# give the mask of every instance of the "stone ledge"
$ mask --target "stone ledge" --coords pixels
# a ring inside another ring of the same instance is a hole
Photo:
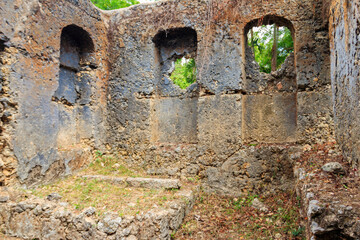
[[[344,187],[343,190],[339,189],[333,180],[324,178],[319,178],[319,173],[315,173],[302,168],[295,168],[295,174],[298,180],[296,187],[297,194],[301,201],[301,213],[306,231],[307,239],[315,240],[326,239],[360,239],[360,201],[358,189],[349,189]],[[339,194],[339,191],[343,191],[344,192]]]
[[[140,212],[132,216],[124,215],[114,212],[106,212],[102,218],[97,217],[96,209],[92,208],[85,209],[80,213],[70,208],[67,203],[61,202],[55,202],[30,196],[28,199],[18,202],[10,201],[0,204],[0,227],[6,236],[19,237],[23,239],[32,239],[37,238],[45,240],[48,239],[99,239],[103,240],[118,239],[171,239],[171,233],[179,228],[185,217],[192,208],[196,199],[199,187],[194,190],[187,189],[179,190],[176,194],[182,198],[167,203],[165,208],[158,208],[155,206],[152,210],[145,212]]]
[[[105,176],[101,175],[83,175],[82,178],[95,179],[110,182],[114,184],[125,184],[130,187],[144,188],[153,189],[180,189],[181,185],[180,181],[177,179],[169,179],[147,178],[143,178],[121,177]]]

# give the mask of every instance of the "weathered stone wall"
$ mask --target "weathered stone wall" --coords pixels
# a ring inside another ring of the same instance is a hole
[[[12,55],[13,52],[17,52],[16,49],[10,49],[5,45],[8,39],[2,34],[0,58],[0,90],[1,94],[0,115],[0,166],[2,171],[0,173],[0,185],[4,185],[14,183],[16,176],[17,162],[13,152],[13,148],[11,140],[11,137],[14,133],[14,126],[13,122],[14,115],[17,111],[17,104],[13,100],[15,93],[16,92],[12,92],[9,86],[10,65],[14,63],[16,59]]]
[[[360,151],[360,145],[359,136],[360,132],[359,111],[360,90],[359,86],[360,70],[360,25],[359,21],[360,17],[360,4],[359,0],[349,1],[334,0],[332,4],[330,21],[331,49],[331,72],[333,89],[334,105],[336,128],[336,136],[339,143],[343,148],[344,154],[354,167],[359,167]]]
[[[227,160],[249,144],[256,145],[260,143],[315,143],[333,139],[332,107],[331,99],[329,49],[327,22],[321,17],[322,5],[320,1],[254,1],[250,2],[232,1],[226,3],[218,1],[163,1],[152,4],[146,4],[106,13],[109,18],[110,61],[112,65],[108,95],[108,142],[111,147],[119,151],[128,163],[142,166],[152,174],[166,175],[182,177],[195,176],[209,180],[210,186],[213,178],[223,179],[230,175],[221,169]],[[292,31],[295,44],[294,56],[289,57],[281,69],[271,74],[262,74],[253,60],[250,48],[246,44],[246,31],[257,23],[259,18],[270,23],[274,21],[289,27]],[[196,47],[197,81],[185,90],[181,90],[171,82],[166,75],[168,60],[177,55],[192,54]],[[197,45],[193,46],[188,40],[186,29],[196,30]],[[168,33],[168,38],[163,37],[162,42],[173,40],[175,45],[159,44],[159,37],[164,31]],[[237,189],[233,188],[227,192],[234,193],[243,187],[238,183]],[[224,188],[227,181],[220,181]],[[274,162],[277,153],[273,153]],[[216,189],[222,188],[217,184]]]
[[[333,135],[329,66],[329,51],[327,23],[321,16],[322,3],[316,0],[287,2],[280,0],[247,2],[243,1],[161,1],[113,11],[101,11],[85,0],[77,1],[65,0],[54,2],[35,0],[27,3],[7,1],[0,3],[2,19],[0,32],[1,68],[2,103],[1,154],[2,181],[8,184],[16,179],[29,185],[52,179],[84,166],[89,160],[93,149],[106,147],[120,153],[129,164],[142,166],[150,173],[182,177],[193,176],[209,179],[213,168],[220,169],[230,157],[249,146],[264,143],[312,143],[331,140]],[[261,74],[246,41],[247,30],[260,22],[269,23],[276,22],[291,29],[296,49],[279,70],[270,74]],[[196,59],[198,80],[184,91],[174,85],[168,76],[172,68],[173,61],[182,56],[188,56]]]
[[[108,69],[106,56],[107,44],[106,32],[100,13],[87,1],[1,1],[0,6],[1,24],[0,33],[2,46],[1,61],[2,106],[1,155],[0,153],[2,174],[6,176],[5,183],[1,178],[2,184],[11,184],[14,180],[29,184],[38,183],[45,180],[50,180],[80,167],[89,161],[90,153],[90,147],[101,145],[102,136],[104,131],[102,125],[105,107],[105,91]],[[69,106],[57,101],[53,97],[59,85],[60,45],[62,29],[70,24],[75,24],[88,32],[94,43],[96,64],[90,71],[89,83],[91,87],[91,100],[87,105]]]
[[[60,202],[61,195],[53,196],[49,195],[47,199],[42,199],[32,196],[25,196],[29,199],[26,199],[17,192],[2,188],[0,202],[0,225],[2,233],[23,239],[40,239],[44,240],[63,239],[83,239],[106,240],[123,239],[127,240],[140,239],[171,239],[171,234],[179,228],[185,217],[193,207],[197,196],[197,190],[184,189],[177,192],[178,198],[167,202],[160,208],[144,211],[140,209],[138,213],[133,215],[126,215],[116,212],[107,212],[101,215],[94,207],[90,207],[80,212],[76,210],[66,202]]]

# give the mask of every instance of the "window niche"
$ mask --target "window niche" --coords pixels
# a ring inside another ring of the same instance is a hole
[[[293,32],[294,32],[291,22],[283,18],[274,16],[267,16],[263,18],[255,20],[247,24],[245,29],[247,42],[247,45],[252,51],[255,61],[259,64],[261,72],[269,73],[278,70],[284,62],[287,56],[289,56],[294,50]]]
[[[157,83],[158,93],[161,97],[155,100],[153,106],[152,125],[152,141],[156,142],[176,144],[192,144],[197,142],[197,106],[198,98],[197,84],[193,83],[196,78],[196,70],[195,66],[197,46],[197,36],[196,31],[190,28],[175,28],[164,31],[160,31],[153,39],[158,55],[157,54],[158,76],[159,82]]]
[[[53,97],[53,101],[58,101],[70,106],[74,105],[76,103],[83,105],[90,103],[91,90],[90,85],[90,71],[96,67],[93,60],[94,44],[89,34],[84,30],[82,28],[75,25],[69,25],[63,29],[61,34],[60,53],[59,85]]]
[[[294,29],[290,21],[280,17],[274,16],[267,16],[263,18],[254,20],[248,23],[245,28],[244,44],[246,65],[245,68],[246,74],[245,89],[247,94],[243,96],[242,128],[243,140],[246,143],[277,143],[292,142],[296,141],[297,119],[297,91],[295,62],[294,53],[290,53],[286,54],[284,63],[277,61],[273,61],[273,69],[271,69],[271,56],[268,56],[268,66],[263,66],[267,71],[259,71],[263,70],[255,60],[254,53],[254,37],[251,32],[254,27],[263,26],[272,26],[268,34],[270,38],[274,38],[274,31],[277,35],[277,28],[285,27],[289,29],[288,35],[290,33],[295,44]],[[271,40],[269,44],[272,49],[275,41]],[[292,45],[293,50],[296,49]],[[255,49],[256,52],[260,49]]]
[[[249,92],[266,90],[273,91],[284,91],[291,92],[296,91],[297,87],[296,85],[295,60],[295,39],[294,28],[291,22],[281,17],[269,15],[262,18],[251,21],[245,27],[245,39],[244,43],[246,64],[247,88]]]
[[[0,37],[0,60],[1,60],[2,57],[6,47],[5,45],[6,41],[1,39],[1,34]],[[0,93],[3,94],[4,92],[3,93],[4,77],[2,71],[0,71]],[[2,65],[2,61],[0,61],[0,67],[1,69]]]
[[[176,85],[182,89],[186,89],[196,81],[196,62],[197,40],[197,34],[195,30],[191,28],[176,28],[172,29],[161,31],[154,37],[153,42],[154,42],[159,54],[160,70],[160,85],[163,86],[163,92],[176,90],[180,89],[174,86]]]

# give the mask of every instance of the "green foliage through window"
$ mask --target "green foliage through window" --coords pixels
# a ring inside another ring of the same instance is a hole
[[[271,65],[273,56],[274,38],[274,30],[277,35],[277,46],[275,50],[277,53],[276,66],[277,70],[284,62],[286,58],[294,49],[294,45],[292,37],[291,32],[287,27],[278,27],[277,31],[275,31],[275,24],[271,25],[265,25],[258,27],[253,27],[249,32],[247,37],[248,39],[248,44],[253,50],[255,57],[256,62],[259,64],[261,72],[270,73],[272,70]]]
[[[106,10],[110,10],[122,8],[128,7],[132,5],[139,4],[140,2],[136,0],[91,0],[94,5],[101,9]]]
[[[188,59],[184,57],[183,58],[177,59],[175,62],[175,68],[170,77],[171,80],[182,89],[186,89],[189,86],[196,81],[196,67],[195,60],[192,58]]]

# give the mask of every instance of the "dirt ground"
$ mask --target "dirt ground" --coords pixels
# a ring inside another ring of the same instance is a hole
[[[299,205],[297,198],[293,193],[279,193],[276,195],[264,197],[256,195],[252,195],[242,198],[223,197],[211,194],[201,193],[192,212],[187,216],[181,228],[173,235],[173,239],[268,239],[288,239],[286,240],[304,239],[304,228],[300,226]],[[252,207],[252,202],[256,197],[264,204],[268,211],[260,210]]]

